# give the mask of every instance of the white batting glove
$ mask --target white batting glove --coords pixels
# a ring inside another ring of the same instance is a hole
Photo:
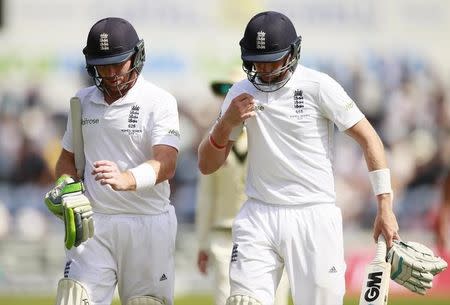
[[[431,249],[417,242],[405,242],[394,240],[393,245],[388,252],[386,260],[391,264],[391,279],[410,290],[416,293],[424,295],[426,293],[426,289],[430,289],[432,285],[433,276],[446,269],[447,264],[444,260],[437,256],[435,256]]]

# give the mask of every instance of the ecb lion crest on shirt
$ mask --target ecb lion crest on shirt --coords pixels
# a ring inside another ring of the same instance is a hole
[[[128,117],[128,123],[127,128],[121,130],[122,132],[127,133],[131,135],[132,134],[142,133],[142,129],[140,129],[138,123],[140,111],[140,106],[136,105],[133,105],[130,109],[130,111]]]
[[[310,117],[310,114],[305,113],[305,108],[304,91],[301,89],[295,89],[293,95],[293,103],[292,105],[294,110],[294,114],[293,114],[289,117],[296,120],[302,120],[306,119]]]

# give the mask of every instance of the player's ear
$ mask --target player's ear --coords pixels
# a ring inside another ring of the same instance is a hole
[[[135,54],[133,60],[133,68],[136,68],[138,71],[139,72],[141,71],[145,60],[145,48],[143,39],[141,39],[137,44],[135,47]]]
[[[86,68],[88,75],[92,77],[96,77],[96,71],[95,67],[91,65],[87,65]]]
[[[253,67],[253,63],[252,62],[244,61],[243,62],[243,66],[244,70],[252,71]]]
[[[302,37],[300,36],[298,36],[297,40],[291,44],[292,52],[292,58],[297,59],[297,61],[300,56],[301,46]]]

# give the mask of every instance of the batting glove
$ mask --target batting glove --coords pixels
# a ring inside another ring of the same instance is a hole
[[[426,289],[430,289],[432,285],[433,276],[446,269],[447,263],[439,257],[435,256],[433,252],[428,247],[416,242],[405,242],[394,240],[393,245],[387,255],[387,261],[391,263],[391,279],[410,290],[416,293],[424,295],[426,293]]]
[[[58,179],[54,188],[46,194],[44,201],[51,212],[64,221],[65,227],[65,245],[67,249],[71,249],[74,245],[76,247],[89,238],[93,237],[94,233],[93,213],[91,205],[88,199],[84,194],[84,184],[80,181],[76,181],[72,178],[65,175]]]

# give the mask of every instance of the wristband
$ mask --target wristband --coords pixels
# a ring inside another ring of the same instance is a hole
[[[377,195],[383,194],[392,193],[390,171],[387,167],[383,169],[375,170],[369,172],[369,176],[370,182],[371,183],[374,194]]]
[[[136,190],[153,187],[156,183],[156,179],[157,179],[155,170],[154,169],[150,164],[145,162],[131,169],[130,170],[134,177],[136,184]]]
[[[211,134],[209,136],[209,141],[212,146],[216,149],[218,150],[222,150],[227,146],[225,145],[220,145],[216,143]]]

